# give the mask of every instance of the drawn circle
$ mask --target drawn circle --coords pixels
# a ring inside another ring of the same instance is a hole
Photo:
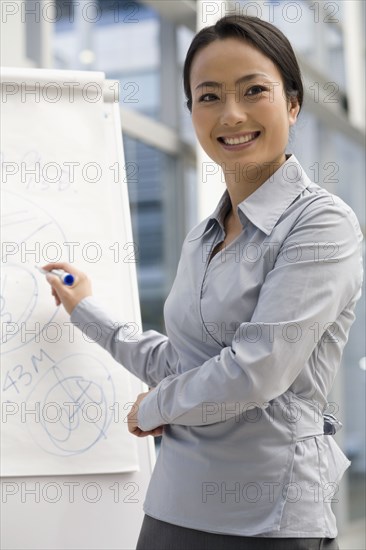
[[[80,353],[67,356],[47,370],[34,387],[25,402],[28,410],[37,410],[36,414],[29,415],[25,422],[34,442],[47,453],[59,456],[68,456],[84,453],[99,442],[107,438],[108,429],[112,420],[111,406],[115,401],[115,390],[112,378],[105,365],[96,358],[87,354]]]
[[[35,264],[46,263],[43,253],[51,243],[56,243],[61,248],[67,240],[59,224],[42,208],[32,201],[12,192],[2,190],[2,202],[3,210],[1,220],[1,236],[2,244],[0,309],[2,334],[1,343],[1,351],[3,355],[14,351],[39,338],[44,327],[53,320],[58,311],[50,294],[50,288],[44,276],[37,271]],[[64,253],[63,259],[68,258],[68,254]]]
[[[34,275],[22,266],[9,264],[2,265],[1,276],[0,315],[3,334],[3,341],[9,342],[14,338],[16,338],[23,324],[25,325],[28,320],[31,316],[34,309],[38,294],[38,286]]]

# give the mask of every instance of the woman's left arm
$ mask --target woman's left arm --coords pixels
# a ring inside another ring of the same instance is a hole
[[[175,424],[191,426],[201,426],[222,421],[222,406],[231,411],[240,403],[239,409],[250,406],[266,408],[271,400],[284,393],[294,382],[312,353],[322,335],[348,306],[351,312],[361,292],[362,276],[361,242],[362,236],[355,214],[342,202],[333,201],[329,197],[325,204],[323,199],[317,201],[305,210],[283,243],[273,268],[268,274],[261,288],[258,301],[251,321],[240,324],[230,346],[223,348],[220,354],[211,358],[200,366],[178,375],[174,374],[167,376],[141,402],[138,412],[138,426],[143,430],[150,430],[163,424]]]

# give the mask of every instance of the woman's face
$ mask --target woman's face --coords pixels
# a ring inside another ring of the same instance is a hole
[[[286,101],[281,75],[275,64],[259,50],[239,39],[229,38],[215,41],[197,52],[192,63],[190,79],[192,98],[192,120],[198,140],[209,157],[230,173],[239,169],[241,174],[246,164],[251,171],[254,162],[257,170],[274,163],[277,167],[285,161],[285,150],[288,140],[289,126],[295,123],[299,108],[298,104],[292,105]]]

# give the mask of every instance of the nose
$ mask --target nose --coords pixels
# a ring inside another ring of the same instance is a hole
[[[222,103],[222,107],[220,115],[220,123],[225,126],[233,126],[241,124],[247,120],[247,114],[243,105],[236,96],[236,94],[227,94],[226,98]]]

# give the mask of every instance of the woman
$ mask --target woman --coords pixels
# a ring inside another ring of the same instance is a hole
[[[100,324],[104,336],[97,342],[153,389],[137,396],[137,414],[129,414],[129,430],[137,436],[162,435],[162,443],[144,505],[145,516],[137,546],[138,550],[221,549],[337,549],[337,528],[330,501],[337,498],[337,485],[349,463],[325,427],[323,414],[353,318],[362,278],[360,256],[361,231],[354,213],[342,200],[310,181],[294,155],[285,153],[290,127],[295,124],[303,102],[303,90],[299,68],[290,43],[278,29],[263,20],[246,16],[228,16],[197,33],[189,49],[184,68],[184,85],[195,131],[204,151],[222,168],[227,187],[214,213],[189,232],[184,242],[176,278],[164,308],[167,337],[154,331],[143,332],[136,343],[126,341],[122,322],[117,327],[91,295],[90,280],[67,264],[49,264],[46,268],[62,267],[75,273],[78,282],[68,289],[55,277],[48,276],[57,305],[62,302],[80,328],[92,321]]]

